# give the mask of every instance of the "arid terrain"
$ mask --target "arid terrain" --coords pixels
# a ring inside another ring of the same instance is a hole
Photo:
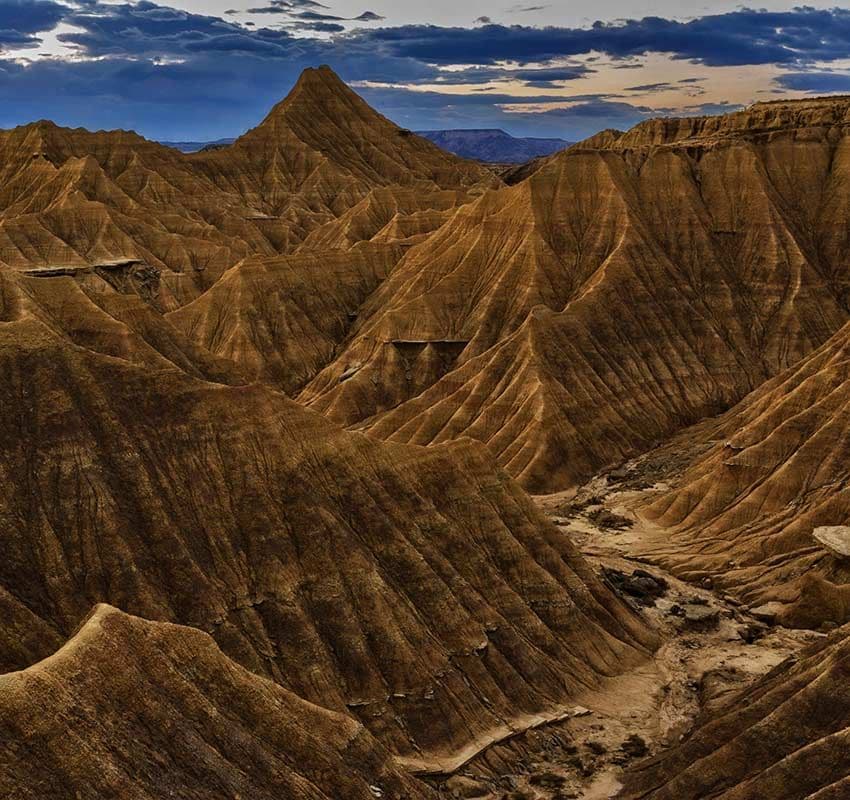
[[[845,800],[850,797],[850,119],[850,97],[766,102],[723,116],[648,120],[627,132],[611,130],[510,170],[460,158],[378,114],[327,67],[309,69],[257,127],[230,143],[188,154],[125,131],[68,130],[44,121],[0,133],[0,796],[16,800],[487,798],[491,800]]]

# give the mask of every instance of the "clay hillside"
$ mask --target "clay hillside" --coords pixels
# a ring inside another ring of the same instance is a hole
[[[504,175],[452,155],[376,113],[327,67],[310,69],[257,127],[232,143],[190,155],[127,132],[68,131],[45,121],[0,133],[0,795],[27,800],[126,798],[486,798],[490,800],[601,800],[624,789],[628,798],[840,798],[846,791],[839,753],[846,722],[842,691],[850,616],[850,506],[847,501],[850,350],[850,98],[764,103],[721,117],[652,120],[627,132],[609,131]]]
[[[661,451],[696,452],[684,474],[669,474],[675,487],[645,504],[640,513],[663,526],[654,543],[646,545],[644,552],[688,579],[699,581],[707,576],[753,605],[770,603],[775,615],[788,624],[818,627],[824,619],[842,623],[850,619],[850,529],[848,521],[848,431],[850,409],[850,325],[845,325],[820,349],[756,391],[727,414],[686,432]]]
[[[5,797],[27,798],[92,797],[155,800],[165,797],[197,798],[228,797],[321,800],[344,797],[360,800],[374,800],[376,791],[393,800],[424,800],[435,796],[422,784],[398,772],[386,752],[356,721],[306,702],[227,659],[209,636],[195,629],[146,621],[101,604],[88,615],[74,635],[57,652],[21,671],[0,676],[0,728],[5,746],[14,748],[0,760],[0,789]]]
[[[0,538],[4,555],[0,569],[0,667],[17,670],[47,656],[70,635],[94,603],[106,602],[147,619],[179,622],[208,632],[235,661],[308,700],[359,719],[388,748],[423,769],[507,735],[509,731],[567,714],[572,695],[646,657],[657,640],[644,621],[612,593],[514,482],[494,465],[483,447],[465,441],[427,449],[377,441],[346,431],[261,383],[229,387],[153,357],[146,363],[77,344],[31,309],[28,297],[9,299],[0,328],[0,404],[8,410],[0,424]],[[46,280],[74,296],[71,278]]]
[[[432,237],[410,249],[367,305],[341,355],[301,392],[301,400],[346,425],[363,425],[375,436],[423,444],[469,435],[487,443],[502,465],[534,492],[565,488],[658,442],[686,424],[723,411],[766,380],[815,350],[848,320],[848,276],[843,267],[847,241],[849,139],[845,136],[850,100],[764,105],[728,117],[644,123],[626,134],[608,132],[555,156],[523,183],[486,194],[458,210]]]
[[[457,198],[476,185],[496,181],[489,171],[451,156],[425,140],[405,132],[372,110],[327,68],[307,70],[285,100],[278,104],[261,124],[227,147],[190,156],[125,131],[99,132],[62,129],[47,121],[0,133],[0,262],[22,270],[99,271],[107,277],[127,271],[137,260],[156,273],[161,307],[174,309],[213,284],[224,271],[249,255],[271,256],[294,250],[308,234],[366,200],[374,190],[388,186],[415,190],[421,204],[428,208],[427,195],[447,190]],[[396,213],[395,207],[381,207],[388,223]]]

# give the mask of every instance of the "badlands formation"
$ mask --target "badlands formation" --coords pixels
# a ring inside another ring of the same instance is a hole
[[[0,135],[0,795],[21,800],[120,798],[484,798],[514,800],[621,798],[828,799],[846,797],[850,596],[848,473],[850,406],[850,99],[768,102],[722,117],[649,121],[626,133],[608,130],[554,155],[499,175],[391,124],[324,67],[309,70],[260,125],[231,144],[189,155],[126,132],[70,131],[42,121]]]

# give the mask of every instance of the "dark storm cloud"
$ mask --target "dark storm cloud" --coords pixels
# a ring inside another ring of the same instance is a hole
[[[372,11],[365,11],[356,17],[347,18],[328,13],[312,10],[316,8],[328,9],[328,7],[315,2],[290,2],[290,0],[273,0],[266,6],[246,8],[244,13],[253,14],[277,14],[286,16],[309,23],[354,21],[365,22],[383,21],[384,17]],[[224,13],[231,15],[240,14],[238,10],[230,9]],[[344,30],[343,26],[337,26],[335,30]],[[307,28],[312,27],[306,24],[300,27]],[[317,26],[311,26],[315,29],[321,29]]]
[[[802,91],[813,93],[850,92],[850,74],[827,71],[805,71],[790,73],[777,77],[774,82],[784,89]]]
[[[385,57],[409,58],[427,63],[493,65],[509,59],[525,65],[596,52],[618,59],[663,52],[712,66],[758,64],[799,64],[850,57],[850,9],[820,10],[804,7],[785,12],[744,10],[701,17],[684,22],[654,17],[610,23],[597,22],[588,28],[509,26],[486,24],[471,28],[450,28],[427,25],[414,25],[353,31],[337,39],[340,46],[367,49],[373,59]],[[94,55],[180,50],[189,38],[196,40],[196,49],[208,41],[211,49],[222,49],[212,41],[221,35],[263,39],[261,30],[253,32],[215,17],[188,13],[149,2],[113,5],[93,2],[86,7],[73,9],[45,0],[4,0],[0,7],[0,28],[28,36],[53,27],[62,19],[82,29],[82,33],[63,34],[63,40],[76,44]],[[319,3],[298,0],[272,0],[265,6],[249,9],[256,13],[285,13],[301,22],[339,22],[352,20],[314,9]],[[366,11],[353,21],[374,22],[379,15]],[[256,48],[245,42],[244,49],[270,53],[266,39]]]
[[[692,60],[710,66],[770,64],[790,64],[814,60],[834,60],[850,56],[850,10],[837,8],[829,10],[802,7],[786,12],[774,12],[746,9],[733,12],[706,16],[683,22],[656,17],[626,20],[610,23],[596,22],[589,28],[542,27],[490,25],[472,28],[449,28],[427,25],[410,25],[351,34],[371,41],[389,53],[405,55],[435,63],[469,63],[488,64],[507,59],[528,63],[597,51],[616,58],[639,56],[651,53],[670,53],[676,58]]]
[[[70,10],[68,6],[48,0],[0,0],[0,49],[14,49],[31,47],[39,44],[41,40],[36,34],[51,30],[63,19]]]

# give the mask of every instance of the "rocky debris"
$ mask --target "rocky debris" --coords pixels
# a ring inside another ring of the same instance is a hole
[[[818,641],[795,657],[786,659],[749,687],[726,698],[724,702],[703,714],[692,731],[666,752],[635,765],[623,781],[625,788],[618,797],[627,800],[703,800],[708,797],[720,799],[783,800],[790,798],[826,798],[841,800],[850,796],[850,780],[844,755],[850,728],[850,695],[847,691],[847,665],[850,654],[850,627],[846,626],[825,640]]]
[[[558,511],[565,516],[569,517],[585,511],[590,508],[601,505],[604,501],[604,495],[595,490],[585,488],[578,491],[573,498],[559,507]]]
[[[812,534],[813,538],[835,557],[841,560],[850,558],[850,526],[823,526],[815,528]]]
[[[608,472],[607,476],[611,482],[618,482],[623,480],[628,477],[631,471],[628,465],[623,465]]]
[[[669,614],[681,618],[685,626],[693,630],[704,631],[717,627],[720,616],[720,609],[708,605],[706,601],[701,598],[692,598],[691,601],[674,604],[669,610]]]
[[[447,780],[444,785],[451,798],[477,798],[487,796],[490,792],[490,787],[485,783],[463,775],[454,775]]]
[[[618,569],[603,566],[603,575],[612,587],[621,594],[634,598],[643,605],[648,606],[654,605],[656,600],[665,595],[669,587],[668,582],[662,577],[654,575],[643,569],[636,569],[629,575]]]
[[[585,742],[585,746],[589,751],[595,755],[604,755],[607,751],[607,747],[602,743],[596,740],[590,740]]]
[[[537,773],[530,776],[529,780],[529,784],[533,786],[538,786],[547,789],[558,789],[564,786],[567,781],[566,777],[550,771]]]
[[[624,530],[633,526],[634,522],[632,519],[616,513],[606,508],[600,508],[588,513],[587,518],[596,525],[601,528],[611,530]]]
[[[765,636],[769,629],[767,625],[758,622],[741,624],[737,629],[737,633],[740,638],[748,644],[752,644]]]
[[[750,608],[747,612],[755,619],[766,623],[771,626],[776,623],[778,617],[784,609],[784,604],[774,601],[759,606]]]
[[[639,734],[631,734],[621,745],[620,750],[628,759],[642,758],[648,754],[649,748],[645,740]]]

